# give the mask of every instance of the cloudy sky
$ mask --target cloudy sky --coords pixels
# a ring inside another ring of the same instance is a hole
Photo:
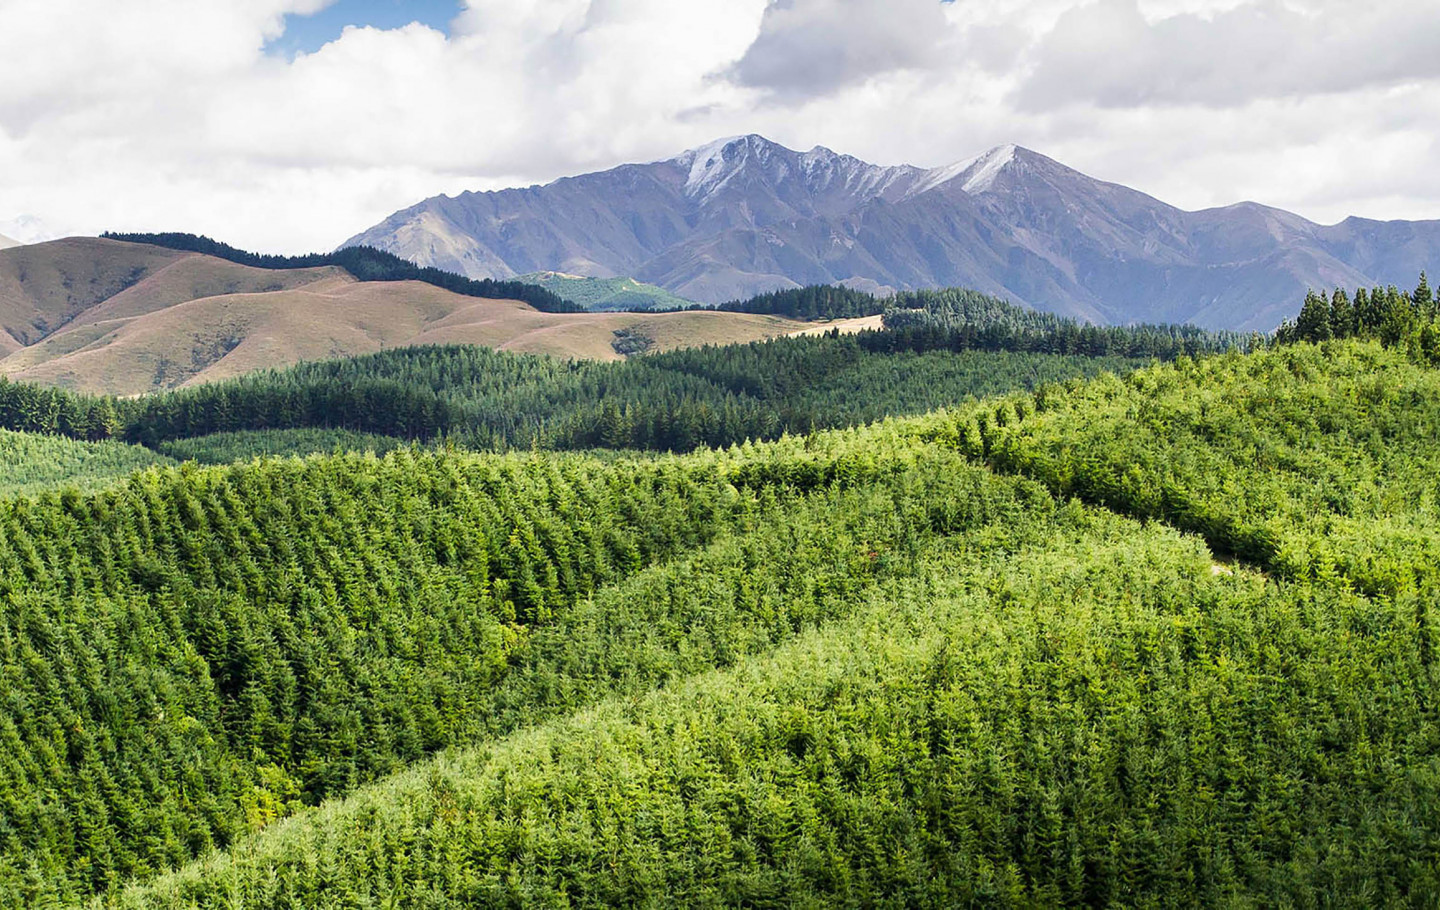
[[[1349,214],[1383,218],[1440,218],[1440,4],[1422,0],[465,0],[0,0],[0,231],[189,230],[258,250],[292,252],[331,248],[393,211],[436,193],[529,184],[631,161],[655,160],[718,137],[755,131],[797,149],[820,144],[879,163],[936,166],[1014,141],[1100,178],[1122,182],[1189,209],[1254,199],[1330,223]]]

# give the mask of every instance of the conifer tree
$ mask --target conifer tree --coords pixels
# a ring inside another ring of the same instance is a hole
[[[1312,291],[1308,293],[1296,322],[1295,331],[1299,340],[1316,342],[1332,338],[1331,323],[1330,302],[1324,292],[1317,293]]]
[[[1331,298],[1330,326],[1332,336],[1338,338],[1345,338],[1353,336],[1355,332],[1354,308],[1344,288],[1337,288]]]
[[[1420,314],[1430,316],[1434,314],[1435,297],[1428,283],[1428,278],[1426,272],[1422,270],[1417,287],[1411,296],[1412,303]]]

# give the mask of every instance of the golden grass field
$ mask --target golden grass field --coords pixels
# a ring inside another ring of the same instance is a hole
[[[260,270],[203,255],[93,238],[70,239],[0,251],[0,373],[14,379],[92,392],[133,395],[313,360],[352,356],[405,345],[467,343],[515,351],[594,360],[621,359],[612,346],[616,329],[635,329],[654,340],[653,350],[751,341],[827,328],[776,317],[716,312],[556,314],[542,313],[523,303],[461,296],[421,282],[359,282],[341,269]]]

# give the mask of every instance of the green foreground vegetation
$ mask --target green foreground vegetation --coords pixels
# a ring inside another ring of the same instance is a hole
[[[1133,515],[1159,519],[1204,536],[1217,549],[1291,578],[1346,584],[1366,593],[1412,597],[1435,588],[1440,561],[1440,486],[1440,372],[1375,343],[1331,343],[1283,347],[1263,355],[1179,362],[1063,389],[1050,387],[1033,396],[1004,399],[945,428],[940,437],[1005,472],[1031,475],[1062,496],[1074,496]]]
[[[406,906],[786,906],[887,905],[947,907],[966,904],[1204,906],[1230,903],[1394,905],[1435,893],[1435,715],[1420,693],[1431,680],[1408,615],[1344,592],[1271,584],[1256,575],[1216,578],[1202,545],[1087,511],[1046,508],[916,547],[901,579],[884,580],[857,597],[844,618],[729,670],[703,675],[641,699],[618,699],[484,747],[456,751],[117,899],[119,906],[362,906],[393,901]]]
[[[1440,707],[1435,702],[1440,372],[1403,344],[1336,340],[1157,364],[1125,375],[1069,376],[924,416],[680,455],[482,454],[447,448],[252,460],[234,466],[154,466],[96,493],[62,489],[0,503],[0,892],[7,906],[187,907],[737,906],[1429,906],[1440,889]],[[272,430],[275,448],[387,447],[386,439]],[[215,459],[258,455],[250,435],[189,442]]]
[[[261,908],[540,906],[1432,906],[1440,889],[1440,573],[1440,382],[1435,303],[1424,282],[1416,292],[1316,295],[1275,340],[1246,340],[1165,327],[1087,330],[964,292],[939,292],[914,311],[886,310],[886,331],[645,356],[617,364],[576,364],[463,347],[402,350],[127,401],[0,383],[0,715],[0,907]],[[866,307],[856,295],[784,292],[763,306]]]

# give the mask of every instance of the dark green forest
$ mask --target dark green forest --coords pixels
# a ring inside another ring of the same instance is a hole
[[[444,440],[469,449],[625,449],[678,452],[862,424],[889,416],[921,413],[965,400],[1106,371],[1126,371],[1147,361],[1254,348],[1264,340],[1177,326],[1096,327],[1025,309],[970,290],[907,293],[886,302],[883,331],[782,338],[753,344],[678,350],[611,363],[571,362],[460,346],[399,349],[342,361],[315,363],[137,399],[108,399],[0,381],[0,428],[96,441],[114,438],[164,451],[164,445],[215,434],[285,430],[336,430],[424,442]],[[875,298],[839,287],[801,289],[757,297],[748,311],[827,319],[874,311]],[[215,242],[188,235],[164,235],[180,247],[208,251]],[[321,263],[233,252],[237,260],[296,265]]]
[[[335,429],[414,440],[445,439],[469,448],[587,449],[596,447],[681,451],[863,423],[894,414],[919,413],[972,397],[1140,365],[1140,358],[1033,355],[977,351],[870,351],[863,336],[782,339],[749,345],[682,350],[615,363],[571,362],[467,346],[402,348],[355,359],[309,364],[136,399],[97,398],[0,380],[0,427],[91,440],[115,438],[159,448],[170,442],[218,433],[286,429]]]
[[[1053,314],[1023,308],[972,290],[956,288],[910,292],[896,296],[884,312],[886,332],[872,336],[875,350],[1003,350],[1016,352],[1156,358],[1164,359],[1257,348],[1265,342],[1261,336],[1205,330],[1186,325],[1096,326]]]
[[[32,908],[803,906],[1430,907],[1440,890],[1440,702],[1440,367],[1425,339],[1436,318],[1424,281],[1415,292],[1312,295],[1296,323],[1263,340],[1152,326],[1090,332],[968,293],[940,293],[882,332],[676,352],[598,366],[459,347],[397,350],[137,399],[90,398],[0,382],[0,459],[10,482],[0,492],[0,906]],[[1046,353],[1037,344],[1095,348]]]
[[[837,285],[816,285],[761,294],[745,300],[737,300],[717,305],[716,310],[765,315],[775,315],[807,321],[828,320],[879,315],[884,312],[887,302],[870,294]]]
[[[142,401],[125,424],[125,439],[145,444],[228,431],[297,427],[334,427],[411,439],[445,438],[469,448],[583,449],[596,447],[685,451],[869,421],[894,413],[916,413],[973,396],[1139,364],[1119,358],[1044,357],[978,353],[880,354],[869,352],[852,336],[815,339],[786,339],[752,345],[684,350],[613,364],[566,362],[470,347],[433,347],[393,350],[363,358],[309,365],[171,393]]]
[[[878,352],[909,351],[913,352],[977,350],[1170,359],[1260,346],[1266,339],[1241,333],[1209,331],[1186,325],[1095,326],[1065,317],[1021,307],[994,296],[963,288],[909,291],[882,298],[841,286],[813,286],[758,295],[750,299],[722,304],[713,309],[818,321],[882,315],[886,333],[865,333],[861,339],[867,350]]]

